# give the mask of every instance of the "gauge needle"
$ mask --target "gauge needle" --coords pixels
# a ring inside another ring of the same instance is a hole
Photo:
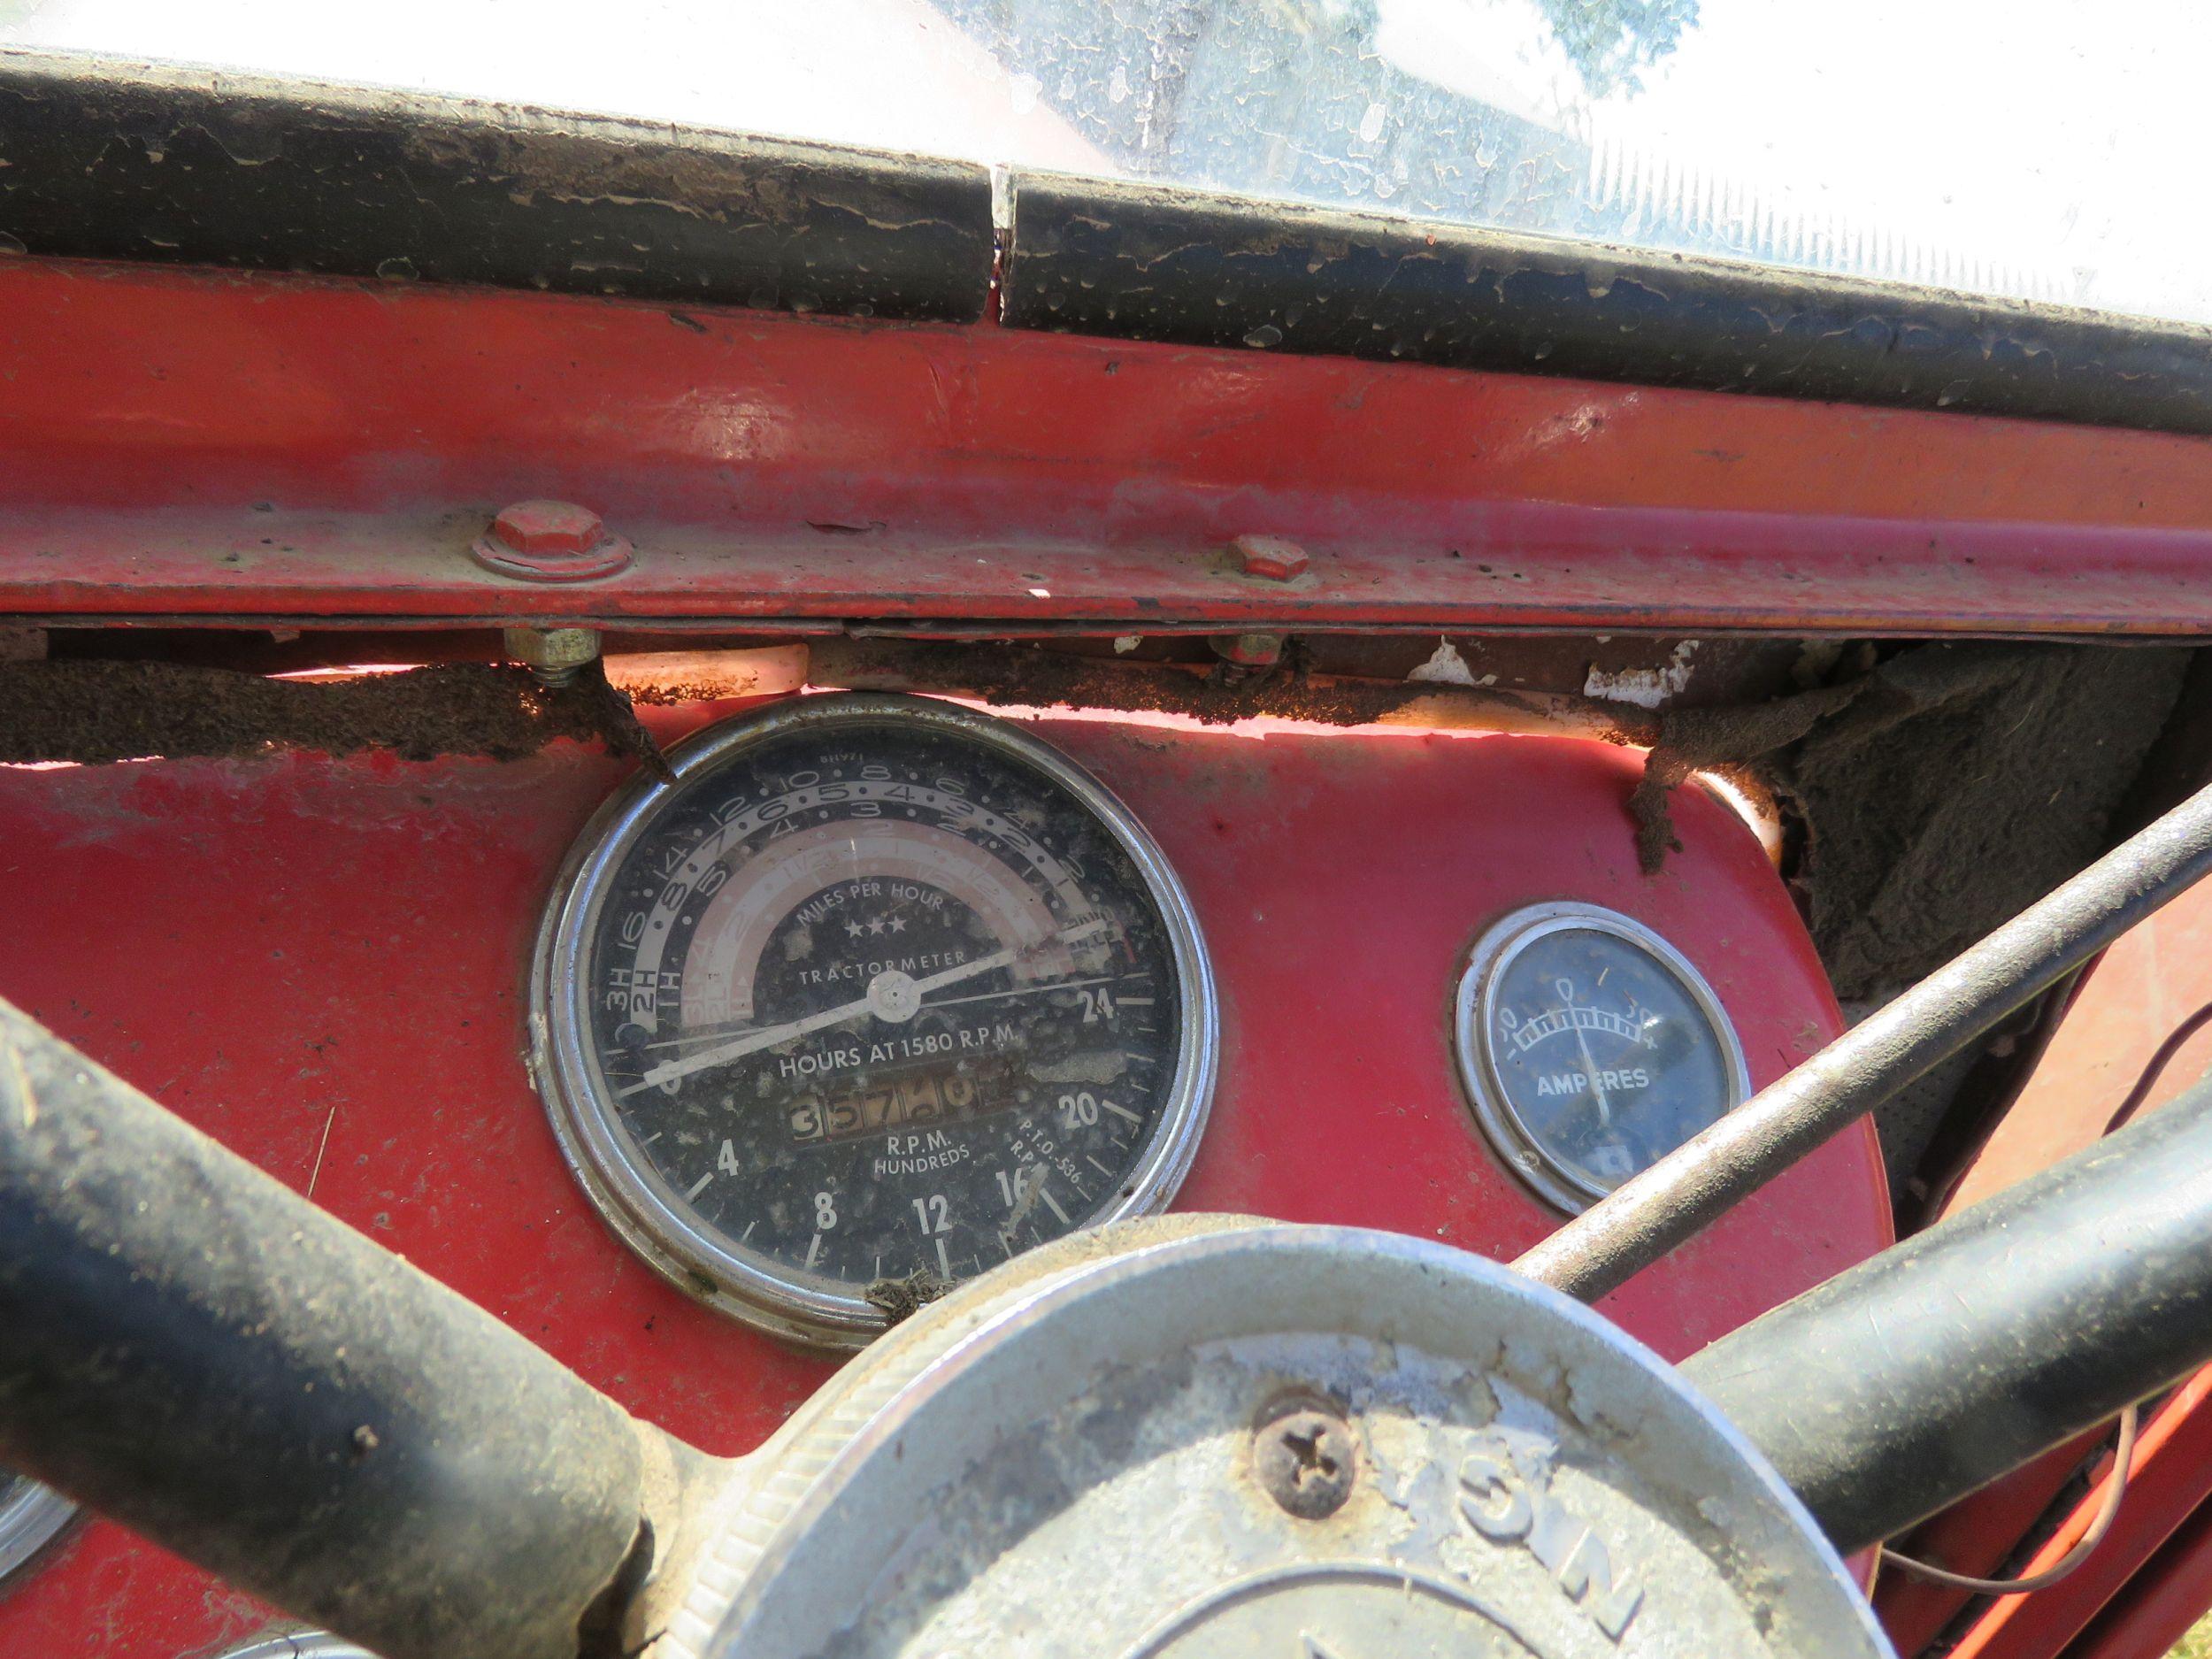
[[[1587,1041],[1586,1034],[1581,1024],[1573,1022],[1571,1009],[1570,1019],[1573,1025],[1592,1089],[1596,1100],[1601,1123],[1609,1128],[1611,1122],[1609,1102],[1602,1087]]]
[[[847,1022],[872,1011],[897,1018],[910,1018],[923,995],[1010,964],[1052,944],[1074,942],[1106,929],[1104,918],[1095,918],[1023,948],[1010,947],[916,980],[892,974],[879,975],[864,996],[800,1019],[755,1030],[689,1056],[667,1061],[646,1071],[638,1082],[617,1091],[619,1095],[631,1094]],[[894,995],[903,1012],[887,1010],[887,981],[898,981]]]

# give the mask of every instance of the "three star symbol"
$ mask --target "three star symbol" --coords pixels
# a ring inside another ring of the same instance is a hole
[[[845,930],[850,937],[857,939],[864,933],[873,935],[881,935],[887,929],[893,933],[902,933],[906,926],[905,918],[895,916],[889,918],[876,918],[864,924],[856,919],[849,920],[845,925]]]

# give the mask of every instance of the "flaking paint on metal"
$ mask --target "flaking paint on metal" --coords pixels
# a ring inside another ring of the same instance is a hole
[[[541,494],[584,502],[641,544],[642,569],[607,586],[601,603],[627,617],[934,615],[968,619],[1128,621],[1133,592],[1197,618],[1465,625],[1825,626],[1876,630],[2184,631],[2201,626],[2201,573],[2212,557],[2212,445],[2202,440],[1577,382],[933,326],[869,325],[691,309],[692,330],[649,303],[24,261],[0,261],[0,346],[13,378],[0,418],[0,607],[114,614],[560,615],[574,596],[527,595],[467,565],[461,550],[501,503]],[[1242,533],[1292,534],[1315,556],[1311,593],[1268,593],[1202,574],[1212,552]],[[885,525],[838,549],[807,523]]]

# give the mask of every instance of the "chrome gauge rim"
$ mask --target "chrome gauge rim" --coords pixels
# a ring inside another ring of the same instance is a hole
[[[638,776],[612,796],[587,826],[561,871],[538,935],[531,999],[531,1069],[567,1162],[594,1206],[616,1234],[668,1281],[727,1317],[816,1347],[859,1348],[891,1322],[880,1307],[738,1248],[709,1225],[639,1152],[601,1086],[589,1051],[589,956],[612,882],[629,853],[676,790],[757,746],[801,732],[841,726],[912,725],[979,746],[1056,785],[1098,823],[1125,854],[1162,918],[1178,981],[1179,1019],[1173,1077],[1142,1147],[1105,1204],[1077,1218],[1081,1228],[1165,1208],[1194,1160],[1211,1098],[1217,1056],[1217,1017],[1210,964],[1196,917],[1183,887],[1149,833],[1118,797],[1064,755],[1012,724],[941,702],[893,695],[850,693],[797,697],[699,732],[669,749],[670,780]]]
[[[1490,1041],[1501,988],[1516,958],[1532,944],[1550,934],[1576,929],[1610,934],[1649,954],[1673,975],[1701,1012],[1717,1042],[1728,1079],[1728,1097],[1722,1115],[1741,1104],[1749,1093],[1747,1064],[1733,1024],[1711,986],[1681,951],[1649,926],[1619,911],[1586,903],[1555,901],[1515,910],[1494,924],[1478,939],[1457,983],[1454,1018],[1454,1050],[1461,1081],[1478,1124],[1508,1167],[1539,1196],[1562,1210],[1575,1214],[1607,1196],[1609,1191],[1555,1156],[1515,1108]]]
[[[64,1529],[76,1514],[75,1505],[61,1494],[40,1484],[0,1470],[0,1585],[8,1581]]]

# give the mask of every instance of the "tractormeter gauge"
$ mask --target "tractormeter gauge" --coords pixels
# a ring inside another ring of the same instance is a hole
[[[589,1195],[617,1232],[664,1276],[734,1317],[818,1343],[855,1346],[943,1287],[1080,1226],[1164,1207],[1193,1156],[1213,1084],[1216,1020],[1208,958],[1187,897],[1144,828],[1103,787],[1054,749],[1007,723],[925,699],[849,694],[801,698],[703,733],[671,752],[673,781],[640,779],[605,806],[573,852],[541,933],[534,989],[534,1067],[565,1153]]]
[[[1583,904],[1552,903],[1517,911],[1487,931],[1477,944],[1458,987],[1455,1037],[1462,1078],[1479,1123],[1509,1164],[1540,1194],[1564,1210],[1579,1210],[1658,1161],[1743,1101],[1748,1087],[1741,1045],[1711,987],[1679,951],[1643,925],[1618,913]]]

